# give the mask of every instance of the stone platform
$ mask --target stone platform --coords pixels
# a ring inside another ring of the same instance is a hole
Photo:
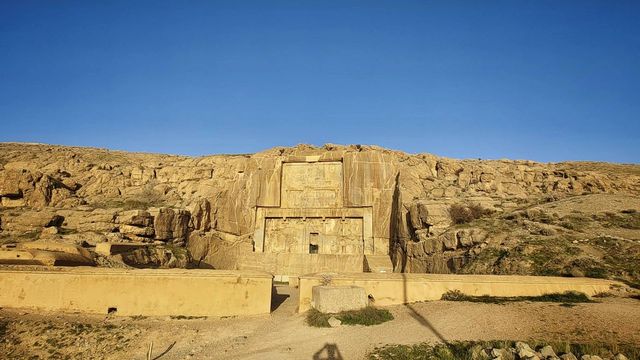
[[[613,284],[619,284],[615,281],[599,279],[531,276],[487,275],[452,275],[430,274],[382,273],[332,273],[327,274],[312,274],[299,277],[299,313],[311,309],[313,286],[324,285],[330,277],[330,285],[341,286],[350,285],[364,288],[368,297],[378,306],[384,306],[424,301],[440,300],[443,294],[451,290],[458,290],[468,295],[479,296],[485,295],[496,296],[538,296],[550,293],[559,293],[569,291],[579,291],[589,296],[608,291]]]
[[[23,308],[51,311],[73,311],[102,314],[112,313],[116,315],[131,316],[137,315],[152,316],[182,315],[187,316],[225,316],[266,314],[270,312],[272,284],[272,275],[256,271],[191,270],[165,269],[138,269],[134,270],[97,268],[51,268],[40,270],[0,270],[0,307]]]

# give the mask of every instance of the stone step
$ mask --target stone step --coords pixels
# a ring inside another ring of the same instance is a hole
[[[393,273],[393,265],[391,259],[389,255],[365,255],[364,264],[364,268],[365,272],[386,273]]]

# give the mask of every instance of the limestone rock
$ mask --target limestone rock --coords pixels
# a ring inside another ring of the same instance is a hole
[[[545,164],[530,161],[449,159],[429,154],[410,154],[373,146],[351,145],[277,147],[253,154],[194,157],[118,152],[108,150],[32,144],[1,143],[0,148],[0,198],[3,235],[31,238],[45,227],[42,219],[55,215],[65,217],[60,236],[73,241],[80,240],[67,235],[94,233],[112,240],[155,240],[180,244],[189,240],[187,246],[198,249],[203,265],[220,268],[252,268],[272,271],[279,264],[301,264],[281,255],[288,252],[292,257],[308,255],[307,237],[338,227],[341,222],[362,223],[361,228],[345,226],[344,234],[329,233],[316,258],[331,253],[361,251],[351,243],[363,244],[362,253],[391,257],[396,271],[458,272],[467,260],[494,240],[478,229],[453,227],[448,209],[455,203],[475,204],[500,212],[536,204],[545,198],[558,200],[603,194],[634,199],[640,195],[640,178],[637,165],[574,162]],[[280,221],[283,252],[263,251],[276,221],[270,223],[265,218],[300,221],[298,234]],[[531,268],[507,263],[499,263],[483,272],[527,273]],[[566,231],[555,223],[548,226],[536,225],[535,233],[546,236]],[[542,222],[522,217],[513,221]],[[262,212],[271,213],[266,217],[257,216]],[[520,238],[525,234],[513,234],[512,238]],[[484,269],[464,269],[474,273]]]
[[[141,210],[131,210],[118,213],[118,214],[115,220],[116,223],[140,227],[149,227],[153,226],[154,220],[153,216],[147,211]]]
[[[206,199],[199,199],[192,213],[193,228],[197,230],[201,230],[208,231],[211,229],[211,206],[210,202]]]
[[[513,356],[510,350],[506,349],[496,348],[492,348],[490,356],[494,359],[504,360],[512,358]]]
[[[413,229],[417,230],[427,228],[431,226],[428,221],[429,213],[426,204],[422,203],[413,203],[410,207],[409,212],[411,224]]]
[[[602,358],[596,355],[585,355],[581,356],[580,360],[602,360]]]
[[[456,250],[458,246],[458,238],[454,232],[446,232],[440,236],[443,242],[444,248],[447,250]]]
[[[547,345],[543,347],[539,350],[539,352],[543,359],[553,358],[557,358],[557,356],[555,352],[551,346]]]
[[[190,213],[185,210],[176,210],[168,208],[161,208],[156,216],[154,220],[155,238],[159,240],[165,240],[179,239],[184,241],[188,235],[190,219]]]
[[[342,323],[341,320],[340,320],[333,316],[331,316],[328,320],[328,322],[331,327],[336,327],[341,326]]]
[[[60,231],[60,229],[58,227],[54,226],[49,226],[51,227],[46,227],[42,232],[43,235],[55,235],[59,233]]]
[[[540,358],[536,352],[532,349],[531,349],[529,345],[523,342],[517,342],[515,345],[516,352],[520,359],[535,360],[539,360]]]

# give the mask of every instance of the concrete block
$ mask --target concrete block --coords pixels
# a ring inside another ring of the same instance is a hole
[[[355,286],[326,286],[315,286],[312,291],[313,293],[312,297],[313,307],[319,311],[325,313],[338,313],[343,311],[358,310],[368,306],[368,299],[366,294],[364,288]]]

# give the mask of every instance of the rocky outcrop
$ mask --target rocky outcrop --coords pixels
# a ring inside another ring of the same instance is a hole
[[[168,208],[160,208],[154,218],[155,239],[163,241],[170,241],[177,244],[184,245],[189,233],[189,226],[191,218],[189,211],[183,210],[176,210]]]
[[[280,207],[282,163],[336,161],[342,162],[342,208],[368,207],[372,209],[372,235],[378,251],[389,252],[394,260],[395,271],[456,272],[493,239],[498,247],[503,240],[478,227],[463,229],[453,224],[449,212],[452,204],[476,205],[494,211],[498,217],[520,207],[587,194],[617,194],[640,195],[640,172],[637,165],[594,163],[567,163],[545,164],[528,161],[493,160],[455,160],[427,154],[411,154],[370,146],[344,146],[328,144],[322,147],[302,145],[291,148],[278,147],[254,154],[195,157],[134,153],[85,148],[0,143],[0,240],[5,241],[32,240],[41,236],[74,242],[127,241],[159,242],[185,245],[211,266],[233,268],[242,262],[246,252],[253,252],[257,208]],[[544,224],[537,221],[528,225],[531,234],[550,236],[561,231],[558,224]],[[64,217],[64,221],[42,235],[44,227],[56,215]]]

